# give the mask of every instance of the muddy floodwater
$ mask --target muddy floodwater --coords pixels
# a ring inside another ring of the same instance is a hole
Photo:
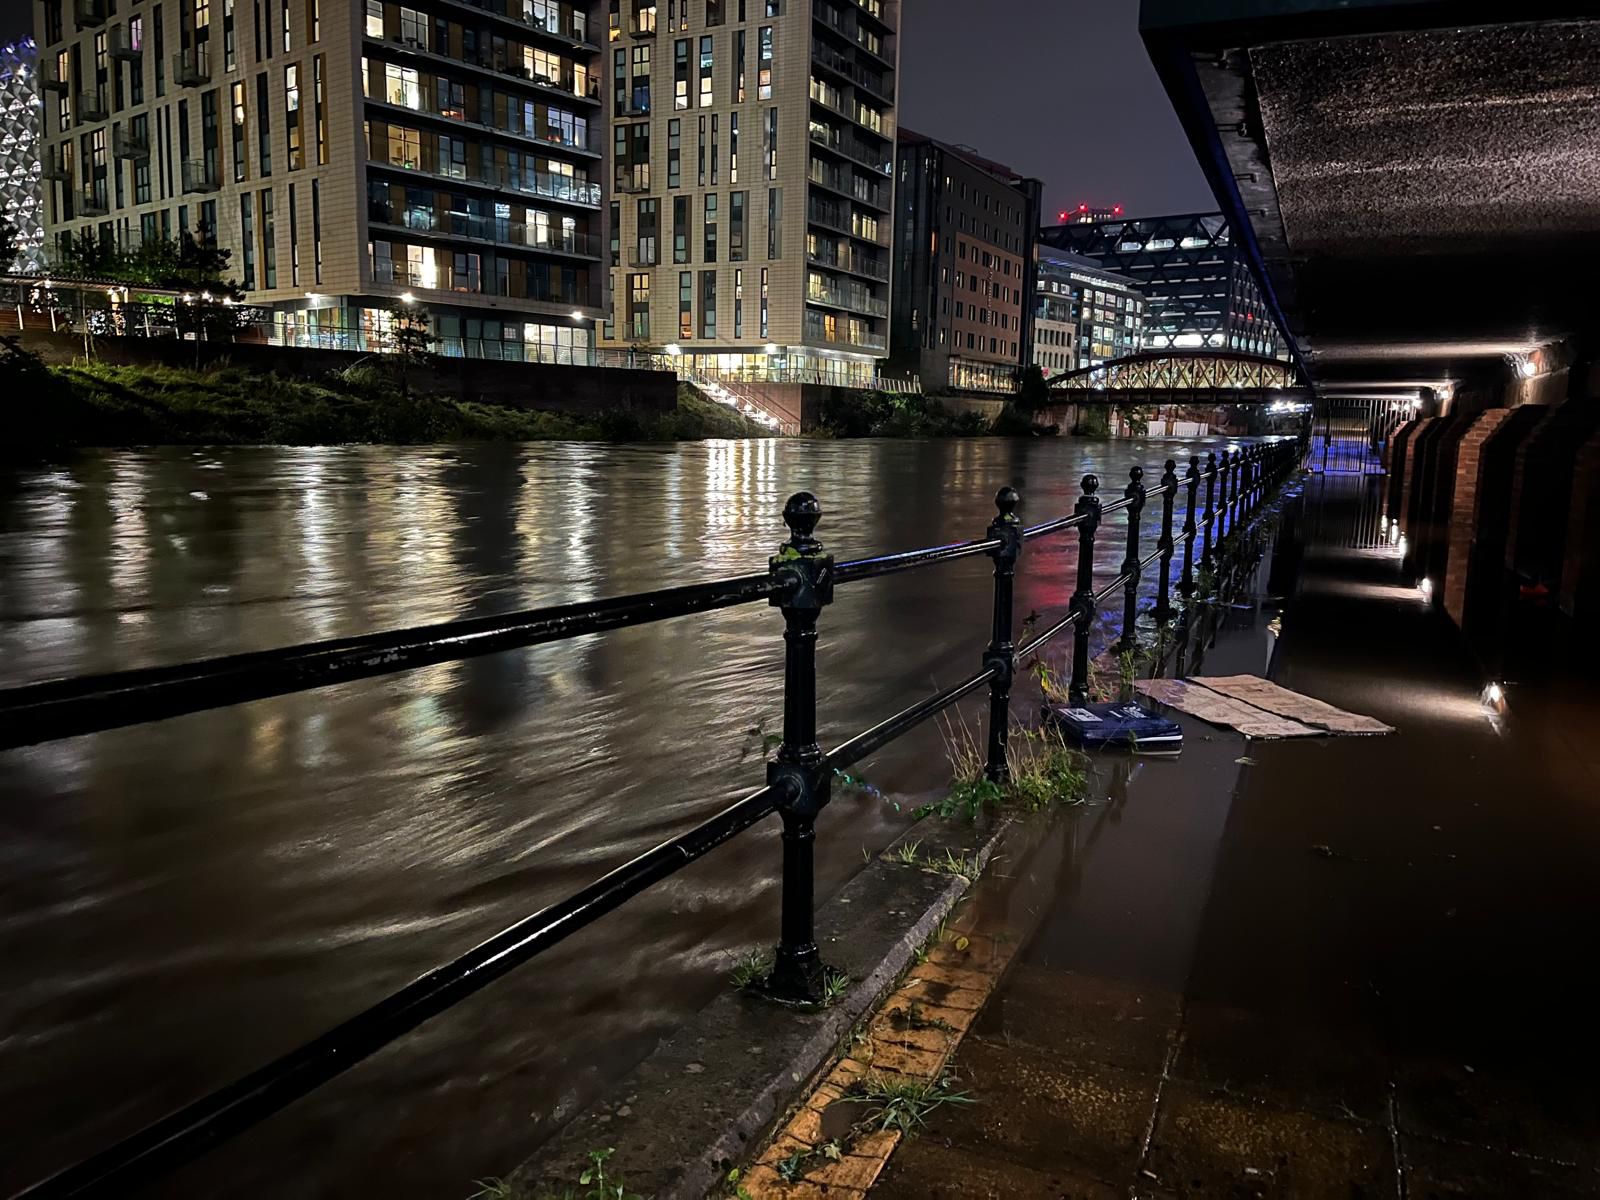
[[[304,1041],[492,933],[696,822],[761,782],[761,734],[779,727],[782,617],[754,605],[0,754],[0,1189],[8,1194]],[[1232,441],[978,440],[911,442],[744,441],[634,447],[579,444],[431,448],[171,449],[91,454],[62,469],[0,475],[0,687],[620,594],[759,569],[785,533],[778,514],[791,491],[815,491],[826,512],[817,535],[841,558],[981,535],[1001,485],[1017,486],[1030,522],[1070,510],[1084,471],[1099,471],[1109,500],[1137,462],[1155,485],[1162,462]],[[776,934],[776,822],[767,822],[147,1194],[226,1197],[466,1196],[474,1178],[504,1173],[724,985],[730,958]],[[979,666],[990,606],[989,564],[980,558],[843,588],[820,622],[820,726],[829,745]],[[820,819],[819,888],[830,893],[905,826],[909,809],[947,777],[939,729],[928,728],[884,751],[861,771],[884,795],[842,795]],[[1077,553],[1073,535],[1029,546],[1018,579],[1018,614],[1065,612]],[[1121,516],[1108,520],[1096,566],[1108,581],[1122,557]]]

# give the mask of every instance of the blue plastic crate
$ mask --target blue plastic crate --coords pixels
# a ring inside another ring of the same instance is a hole
[[[1172,753],[1181,749],[1183,738],[1182,726],[1134,702],[1098,702],[1079,705],[1057,705],[1046,708],[1046,721],[1058,730],[1069,744],[1085,749],[1124,749],[1141,753]]]

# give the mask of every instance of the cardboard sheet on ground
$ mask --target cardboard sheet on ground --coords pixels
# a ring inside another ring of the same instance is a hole
[[[1200,686],[1173,679],[1137,680],[1134,685],[1137,690],[1154,700],[1213,724],[1233,728],[1249,738],[1274,738],[1321,736],[1325,731],[1274,714]]]
[[[1194,677],[1189,682],[1281,717],[1338,734],[1361,735],[1380,735],[1394,732],[1392,727],[1373,718],[1339,709],[1322,701],[1292,691],[1265,679],[1249,674],[1223,677]]]

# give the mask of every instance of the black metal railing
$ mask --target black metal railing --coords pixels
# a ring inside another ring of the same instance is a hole
[[[1136,645],[1138,586],[1144,569],[1160,561],[1153,617],[1161,624],[1171,619],[1172,563],[1183,544],[1177,591],[1186,601],[1197,595],[1195,543],[1200,541],[1199,569],[1217,571],[1223,543],[1254,517],[1275,484],[1288,476],[1303,455],[1303,443],[1285,441],[1191,459],[1181,481],[1169,459],[1157,486],[1147,489],[1136,466],[1119,500],[1101,502],[1098,477],[1086,474],[1074,512],[1028,527],[1021,524],[1019,494],[1008,486],[996,496],[997,515],[979,539],[837,563],[814,536],[822,508],[809,492],[793,495],[782,513],[790,535],[760,573],[575,605],[565,605],[161,667],[35,684],[0,691],[0,749],[18,747],[487,654],[760,601],[781,609],[785,626],[783,738],[763,785],[698,826],[617,868],[580,891],[519,921],[298,1048],[20,1193],[18,1197],[117,1196],[243,1132],[776,811],[782,820],[782,891],[779,941],[766,990],[782,1000],[820,999],[825,971],[813,929],[815,822],[830,798],[831,777],[986,686],[989,692],[985,771],[996,782],[1006,779],[1011,691],[1018,663],[1071,627],[1074,633],[1069,694],[1079,704],[1089,695],[1090,633],[1098,605],[1121,588],[1125,593],[1120,643]],[[994,590],[990,637],[974,675],[914,703],[825,753],[818,744],[816,650],[819,620],[838,587],[980,554],[993,559]],[[1014,577],[1026,543],[1070,530],[1079,535],[1076,587],[1065,615],[1018,646],[1014,639]],[[1124,556],[1114,581],[1095,590],[1095,539],[1105,515],[1128,511]],[[1141,515],[1148,500],[1161,497],[1161,531],[1153,549],[1141,555]],[[1182,527],[1174,531],[1176,501],[1187,493]]]

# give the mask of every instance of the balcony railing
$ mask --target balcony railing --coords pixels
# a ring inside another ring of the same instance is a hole
[[[370,222],[413,232],[525,247],[532,249],[598,258],[598,241],[593,234],[577,232],[566,234],[551,228],[498,218],[465,216],[457,214],[439,214],[418,210],[395,211],[385,204],[368,205]]]
[[[637,248],[631,251],[628,256],[629,267],[640,268],[654,267],[660,263],[659,249],[653,248]]]
[[[103,180],[100,187],[87,187],[78,194],[78,212],[80,216],[98,216],[105,215],[108,211],[108,204],[106,191]]]
[[[185,86],[200,85],[209,82],[211,77],[210,55],[204,43],[174,54],[172,58],[172,72],[175,82]]]
[[[112,142],[113,155],[118,158],[139,160],[149,158],[149,146],[148,137],[137,133],[129,127],[119,125],[113,129]]]
[[[810,164],[809,177],[811,181],[832,191],[883,211],[888,211],[889,206],[886,189],[878,185],[856,180],[852,173],[828,168],[813,158]]]
[[[73,0],[73,15],[76,22],[79,26],[95,27],[103,24],[107,18],[107,8],[105,0]]]
[[[510,134],[552,146],[575,150],[591,154],[597,153],[587,141],[559,129],[529,130],[502,125],[485,123],[469,116],[464,108],[450,108],[442,110],[423,106],[421,92],[395,86],[367,97],[372,102],[389,104],[429,118],[448,120],[490,132]]]
[[[83,90],[77,95],[76,114],[80,122],[96,122],[106,120],[109,114],[105,90],[97,88]]]
[[[830,249],[819,249],[813,252],[808,252],[808,259],[816,264],[879,280],[887,281],[889,277],[889,267],[887,263],[861,254],[852,254],[841,255]]]
[[[132,61],[140,60],[143,50],[142,45],[133,40],[131,26],[126,23],[120,23],[111,29],[109,40],[109,51],[112,57]]]
[[[586,15],[581,11],[572,11],[571,27],[564,29],[558,26],[552,26],[539,17],[524,11],[522,0],[447,0],[447,2],[490,14],[547,35],[561,38],[579,45],[593,45],[589,40]]]
[[[886,177],[891,176],[893,168],[892,155],[869,147],[866,143],[844,131],[813,123],[810,127],[810,137],[813,142],[851,159]]]
[[[391,153],[388,157],[373,160],[379,164],[426,174],[432,177],[492,188],[510,190],[532,196],[597,208],[601,202],[601,188],[599,184],[575,179],[569,176],[523,168],[494,165],[475,173],[424,167],[418,160]]]
[[[860,312],[879,317],[885,317],[888,313],[888,303],[864,291],[812,284],[807,289],[807,299],[814,303]]]
[[[208,193],[217,191],[220,187],[219,171],[215,164],[209,164],[204,160],[191,160],[182,161],[182,184],[184,193]]]
[[[832,330],[828,329],[828,323],[820,315],[808,312],[805,317],[804,336],[810,340],[831,344],[852,346],[876,350],[885,350],[887,345],[885,336],[858,329],[852,330],[849,322],[834,322]]]
[[[63,72],[63,65],[58,58],[51,56],[44,59],[40,67],[40,76],[44,89],[60,92],[65,92],[69,90],[70,84],[69,76]]]

